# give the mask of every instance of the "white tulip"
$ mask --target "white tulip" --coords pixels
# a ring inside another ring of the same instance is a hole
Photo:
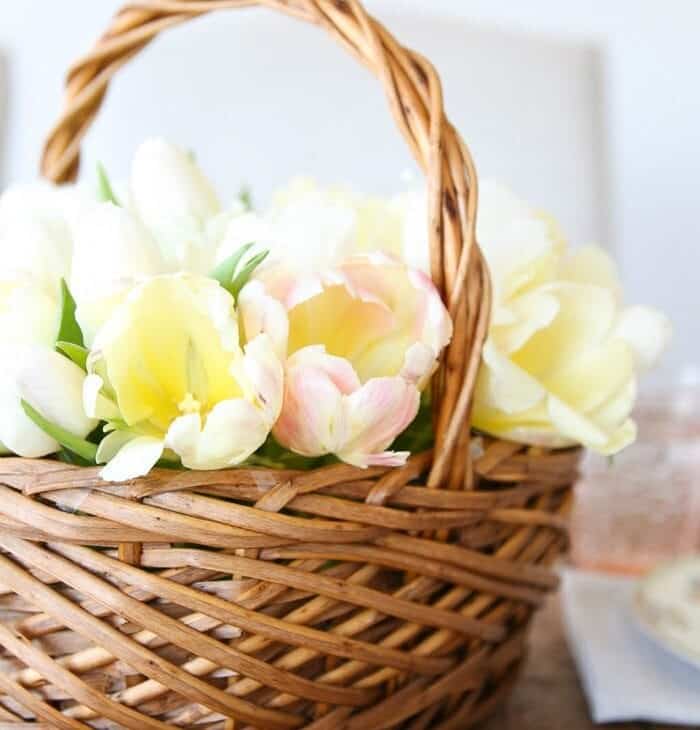
[[[82,391],[85,374],[79,367],[62,355],[46,347],[38,345],[2,345],[0,349],[0,440],[5,451],[31,458],[42,457],[58,450],[60,445],[38,427],[25,413],[20,400],[25,400],[45,418],[79,437],[84,437],[97,426],[97,421],[86,416],[82,406]]]
[[[5,280],[13,280],[17,278],[30,278],[50,295],[58,295],[60,278],[68,278],[71,262],[73,229],[78,219],[89,204],[88,196],[75,186],[55,187],[46,184],[12,186],[0,196],[0,259],[2,266],[0,277]]]
[[[10,345],[16,344],[43,345],[52,349],[55,343],[59,325],[60,301],[57,294],[49,293],[31,277],[25,276],[12,280],[0,280],[0,330],[3,344]]]
[[[73,187],[58,188],[42,184],[12,187],[0,197],[0,256],[3,264],[0,276],[0,330],[2,337],[0,348],[0,438],[3,452],[12,452],[25,457],[40,457],[57,451],[60,445],[41,430],[24,412],[20,400],[25,400],[47,419],[83,438],[97,423],[83,412],[81,395],[85,374],[79,367],[54,350],[60,319],[60,279],[68,275],[71,264],[73,228],[88,204],[87,196]]]
[[[98,329],[133,287],[146,276],[161,274],[166,271],[166,265],[156,242],[136,217],[127,210],[109,203],[101,203],[84,216],[76,227],[72,271],[70,282],[71,290],[77,304],[77,317],[87,344],[91,343]]]
[[[158,243],[167,264],[172,271],[188,271],[207,274],[214,264],[215,248],[222,233],[226,219],[214,189],[189,153],[161,139],[151,139],[140,146],[134,158],[130,183],[130,204],[136,214]]]

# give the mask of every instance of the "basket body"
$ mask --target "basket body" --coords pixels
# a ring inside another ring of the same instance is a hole
[[[504,697],[522,662],[529,619],[557,579],[548,568],[566,546],[566,514],[579,456],[577,449],[554,452],[472,435],[469,426],[471,399],[491,309],[488,275],[475,239],[477,179],[468,150],[444,114],[439,78],[425,58],[403,47],[354,0],[146,0],[128,5],[93,50],[69,73],[67,109],[49,136],[43,162],[44,175],[58,183],[77,175],[80,141],[98,111],[111,77],[159,32],[209,11],[260,4],[320,25],[369,67],[384,84],[394,117],[429,182],[432,276],[451,312],[456,332],[432,384],[436,443],[433,452],[413,455],[405,467],[359,469],[341,464],[307,472],[243,469],[214,472],[154,471],[147,477],[120,485],[103,483],[97,471],[49,460],[3,459],[0,481],[0,725],[63,728],[220,728],[224,730],[305,730],[462,729],[480,722]]]
[[[235,470],[210,474],[157,471],[143,481],[118,487],[102,484],[95,471],[48,461],[4,460],[0,504],[0,572],[1,718],[5,721],[49,721],[48,727],[153,728],[158,727],[356,729],[469,727],[491,711],[507,691],[521,663],[530,616],[557,580],[547,569],[566,544],[564,520],[577,452],[537,453],[495,440],[474,463],[479,488],[467,491],[430,490],[423,485],[431,454],[415,456],[405,469],[365,471],[340,465],[303,473]],[[136,566],[119,559],[118,542],[143,546]],[[60,725],[59,716],[78,724]]]

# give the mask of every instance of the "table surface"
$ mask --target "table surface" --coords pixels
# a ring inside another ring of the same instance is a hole
[[[591,720],[575,667],[565,640],[559,602],[558,598],[551,598],[535,619],[531,641],[530,657],[522,675],[508,703],[479,730],[688,730],[687,727],[639,723],[631,723],[596,725]]]

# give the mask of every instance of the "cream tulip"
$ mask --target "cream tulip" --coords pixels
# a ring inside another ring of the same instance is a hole
[[[263,444],[280,412],[283,388],[283,370],[272,339],[252,317],[239,316],[249,327],[245,343],[241,343],[241,327],[232,296],[213,279],[185,274],[155,276],[134,287],[98,333],[88,359],[89,374],[84,389],[85,411],[107,422],[110,433],[99,445],[98,460],[107,464],[101,474],[106,480],[120,481],[146,474],[166,451],[175,453],[186,467],[194,469],[218,469],[241,463]],[[240,295],[245,305],[267,312],[268,320],[285,314],[258,286]],[[270,330],[284,333],[284,324],[270,321]]]
[[[563,238],[552,220],[533,210],[502,187],[486,185],[481,190],[482,210],[478,225],[478,237],[490,268],[494,287],[492,321],[476,389],[472,425],[485,432],[519,442],[556,448],[582,444],[602,454],[613,454],[634,441],[637,429],[630,415],[636,397],[638,372],[652,365],[666,345],[670,335],[670,325],[664,315],[643,307],[623,308],[621,301],[621,289],[611,257],[593,245],[568,254]]]

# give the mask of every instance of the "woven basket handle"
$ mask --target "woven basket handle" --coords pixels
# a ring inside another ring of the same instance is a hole
[[[89,54],[73,65],[68,74],[65,111],[49,134],[42,158],[42,174],[55,183],[73,182],[78,173],[81,141],[99,110],[113,75],[162,31],[212,11],[262,5],[323,27],[382,81],[395,120],[429,182],[431,274],[451,310],[455,326],[454,340],[445,354],[440,376],[435,379],[436,425],[436,450],[429,485],[457,488],[470,484],[468,445],[470,403],[490,310],[489,284],[481,255],[475,243],[476,175],[468,149],[445,115],[440,79],[432,65],[419,54],[400,45],[381,24],[368,15],[358,0],[145,0],[126,4]]]

